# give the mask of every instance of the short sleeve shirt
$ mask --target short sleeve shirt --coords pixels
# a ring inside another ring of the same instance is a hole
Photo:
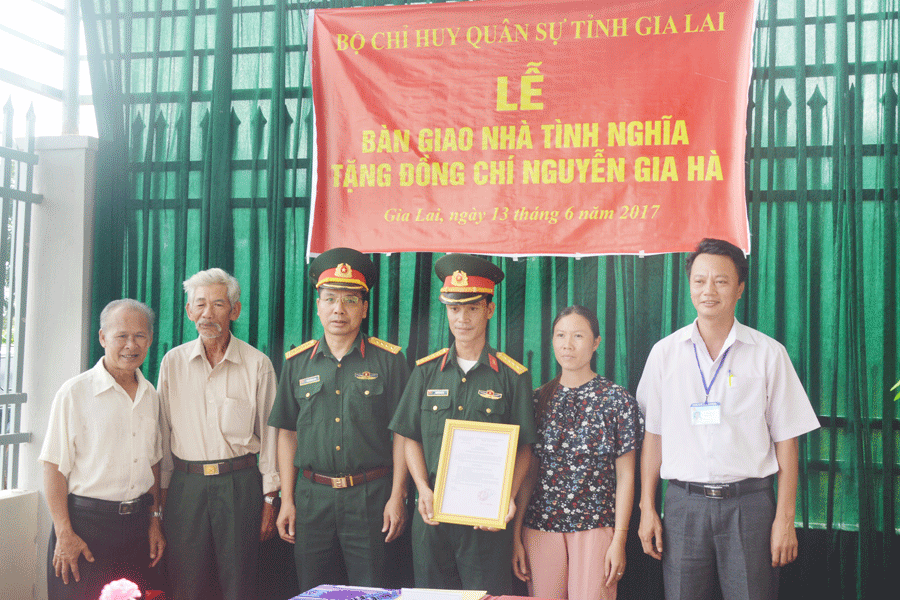
[[[67,479],[68,491],[74,494],[103,500],[122,501],[134,499],[147,492],[155,482],[151,468],[162,458],[161,438],[158,424],[159,402],[155,389],[137,369],[138,387],[134,401],[106,370],[101,359],[93,368],[65,382],[53,400],[47,434],[39,457],[41,461],[58,465],[59,470]]]
[[[730,483],[744,479],[765,477],[779,471],[774,443],[793,438],[818,428],[819,422],[783,345],[771,337],[735,321],[721,351],[714,361],[710,356],[695,322],[673,333],[655,344],[647,360],[635,397],[645,417],[647,431],[661,436],[662,460],[660,474],[661,478],[706,483]],[[720,423],[696,425],[692,422],[693,405],[707,402],[720,406]],[[710,387],[708,399],[703,380]]]
[[[288,359],[283,368],[269,425],[277,428],[296,431],[298,444],[294,460],[295,466],[330,476],[353,474],[377,467],[392,465],[392,435],[387,425],[397,406],[408,377],[409,370],[403,352],[393,352],[388,345],[359,334],[352,349],[339,360],[335,358],[324,338]]]
[[[600,376],[596,377],[577,388],[558,387],[548,404],[546,417],[539,418],[538,439],[533,450],[539,462],[538,470],[539,478],[526,512],[524,525],[532,529],[557,532],[574,532],[615,525],[615,490],[616,484],[615,459],[639,447],[643,436],[643,420],[635,399],[628,391]],[[537,396],[535,392],[534,400],[537,407]]]
[[[445,420],[452,419],[519,425],[518,444],[532,444],[537,440],[530,397],[530,381],[526,372],[519,373],[497,357],[497,351],[486,345],[475,365],[466,373],[458,365],[454,346],[444,353],[419,365],[414,369],[389,428],[399,434],[422,443],[427,469],[433,482],[438,467]]]

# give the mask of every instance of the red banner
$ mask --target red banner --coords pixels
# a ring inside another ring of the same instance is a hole
[[[312,255],[340,245],[367,252],[454,251],[502,255],[585,255],[690,251],[702,237],[725,238],[749,252],[749,236],[744,187],[744,156],[754,0],[493,1],[314,11],[311,37],[317,168],[309,246]]]

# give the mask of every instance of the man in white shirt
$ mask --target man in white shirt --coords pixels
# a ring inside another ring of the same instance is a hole
[[[200,338],[172,349],[164,357],[159,372],[160,418],[163,447],[162,485],[165,514],[164,525],[169,547],[168,569],[175,600],[205,600],[216,587],[212,577],[216,575],[225,600],[255,598],[259,543],[276,535],[274,501],[280,487],[276,464],[277,430],[266,425],[276,392],[276,380],[271,362],[266,355],[231,334],[230,327],[240,314],[240,288],[236,279],[221,269],[215,268],[199,272],[183,283],[188,297],[186,308],[188,318],[195,323]]]
[[[158,510],[161,446],[158,425],[159,400],[153,387],[139,371],[152,341],[154,313],[146,305],[131,299],[111,301],[101,312],[99,338],[105,354],[93,368],[63,384],[53,401],[48,431],[39,458],[43,463],[45,494],[53,523],[48,552],[48,595],[51,600],[98,598],[105,584],[125,576],[146,590],[150,568],[158,563],[165,547]]]
[[[795,560],[798,545],[794,524],[798,469],[798,437],[820,426],[784,347],[773,339],[736,321],[735,306],[743,293],[749,264],[741,249],[723,240],[704,239],[686,261],[692,302],[697,312],[697,320],[658,342],[650,353],[636,395],[647,422],[641,460],[640,537],[645,553],[662,560],[666,600],[712,598],[717,577],[724,597],[733,600],[774,600],[778,594],[778,568]],[[660,478],[669,480],[664,506],[665,529],[656,511],[655,492]],[[772,485],[777,475],[777,499]]]

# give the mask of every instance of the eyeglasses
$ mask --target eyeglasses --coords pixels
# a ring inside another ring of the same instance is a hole
[[[363,300],[359,296],[351,295],[338,297],[336,296],[331,296],[318,299],[328,306],[333,306],[339,302],[343,303],[345,305],[355,306],[361,304]]]

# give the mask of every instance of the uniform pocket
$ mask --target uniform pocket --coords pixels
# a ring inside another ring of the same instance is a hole
[[[376,380],[357,380],[351,391],[354,400],[353,407],[357,417],[364,419],[372,419],[377,421],[386,423],[388,417],[386,404],[383,397],[384,391],[384,386],[383,382]]]
[[[297,383],[294,387],[294,396],[299,407],[298,422],[298,427],[303,425],[310,426],[313,422],[313,415],[315,404],[321,400],[323,383],[319,380],[314,382],[301,385]]]
[[[475,406],[476,411],[484,422],[501,423],[505,422],[505,416],[507,412],[506,403],[500,400],[496,400],[479,397]]]
[[[429,390],[426,394],[422,401],[421,409],[422,411],[421,420],[423,443],[426,437],[431,438],[440,444],[439,440],[442,439],[445,419],[452,417],[451,409],[452,403],[448,390]]]

